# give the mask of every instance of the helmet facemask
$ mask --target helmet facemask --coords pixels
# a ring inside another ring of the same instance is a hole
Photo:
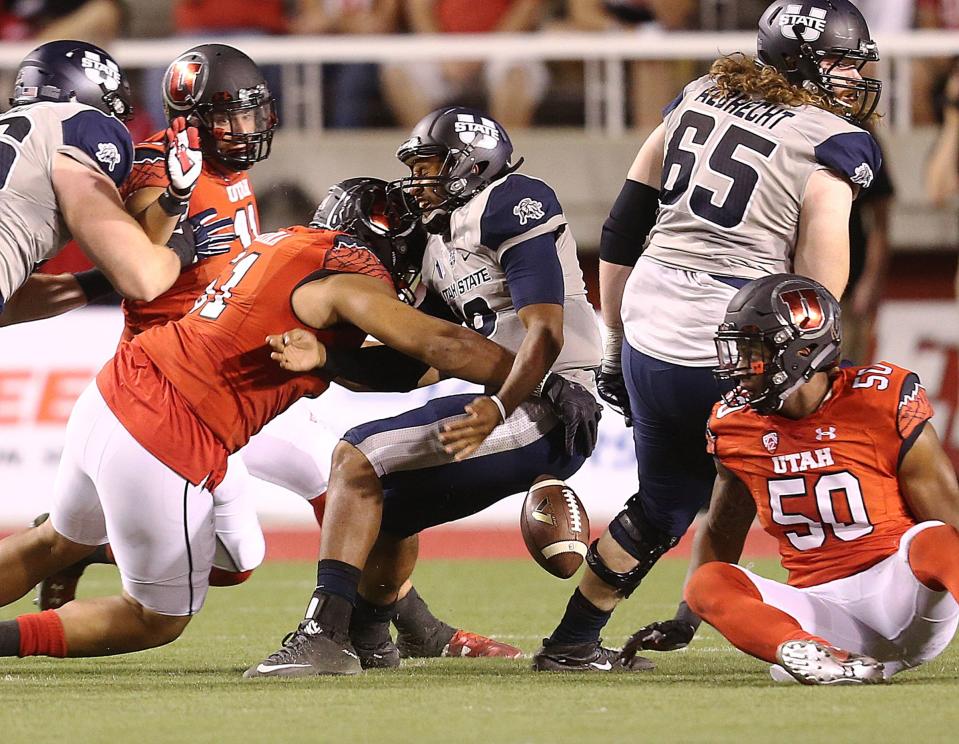
[[[878,61],[879,57],[875,42],[861,42],[858,50],[840,49],[815,50],[808,44],[802,45],[797,70],[802,86],[811,92],[821,94],[833,105],[843,112],[843,117],[857,123],[865,121],[874,113],[881,96],[882,82],[876,78],[861,76],[858,80],[833,72],[838,69],[851,66],[859,73],[870,63]],[[847,96],[846,92],[853,92],[856,97]]]
[[[224,165],[235,170],[244,170],[269,157],[273,136],[278,120],[274,101],[265,85],[260,85],[253,89],[241,89],[237,100],[215,101],[211,104],[200,104],[194,109],[204,151],[211,154]]]
[[[722,395],[724,402],[731,406],[748,405],[759,413],[766,415],[779,411],[788,395],[804,380],[792,380],[783,368],[782,359],[784,348],[776,349],[791,339],[789,329],[785,327],[778,329],[773,333],[763,333],[756,328],[736,329],[733,323],[723,323],[714,338],[719,366],[713,370],[714,377],[721,383],[733,382],[734,387]]]

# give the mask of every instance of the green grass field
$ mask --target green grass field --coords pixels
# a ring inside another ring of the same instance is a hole
[[[453,742],[710,741],[910,741],[918,744],[959,739],[959,642],[932,664],[897,677],[890,685],[865,688],[810,688],[772,684],[765,665],[736,651],[705,626],[689,650],[656,656],[658,670],[646,673],[584,676],[532,674],[526,660],[419,660],[407,662],[398,670],[367,673],[356,678],[242,681],[241,671],[273,650],[295,624],[312,588],[315,565],[274,563],[262,566],[245,586],[212,590],[204,610],[174,645],[141,654],[92,660],[0,659],[0,743],[47,741],[80,742]],[[552,579],[530,561],[448,562],[423,562],[416,576],[419,589],[435,611],[454,623],[506,639],[531,653],[558,619],[573,584]],[[611,622],[605,637],[615,646],[642,623],[672,614],[685,566],[682,560],[664,560]],[[119,584],[109,568],[95,567],[82,583],[83,595],[112,593]],[[32,609],[28,599],[0,611],[3,620]],[[755,567],[771,575],[768,561]]]

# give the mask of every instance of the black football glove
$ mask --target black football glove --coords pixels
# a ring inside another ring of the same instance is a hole
[[[632,424],[630,404],[621,367],[611,368],[604,362],[597,376],[597,384],[598,392],[603,401],[609,404],[613,410],[622,415],[626,426],[631,428]]]
[[[601,416],[602,407],[590,391],[578,383],[568,380],[560,375],[551,372],[544,382],[540,395],[550,403],[555,413],[565,428],[565,454],[572,456],[578,454],[587,458],[596,446],[598,435],[598,426]]]
[[[701,621],[699,617],[689,609],[685,602],[681,602],[675,617],[671,620],[654,622],[636,631],[627,641],[620,653],[621,658],[626,662],[633,658],[639,650],[650,650],[663,652],[676,650],[684,648],[691,642]]]

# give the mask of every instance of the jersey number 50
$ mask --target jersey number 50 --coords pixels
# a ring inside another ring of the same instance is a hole
[[[760,179],[760,173],[748,162],[738,158],[739,147],[769,160],[778,143],[735,124],[729,125],[720,135],[713,135],[717,122],[714,117],[702,112],[691,110],[684,113],[668,144],[663,165],[663,188],[659,199],[663,205],[675,204],[689,190],[691,178],[699,159],[709,153],[708,171],[730,180],[724,199],[717,204],[717,192],[696,183],[689,194],[689,210],[700,218],[726,229],[735,228],[743,222],[753,193]]]
[[[802,514],[787,511],[783,502],[785,498],[805,496],[807,487],[806,478],[794,478],[769,481],[768,486],[772,520],[779,525],[802,525],[804,532],[793,531],[785,532],[787,539],[798,551],[820,548],[825,542],[827,525],[836,537],[846,543],[871,533],[875,527],[870,523],[859,481],[853,474],[847,471],[822,475],[817,479],[813,488],[819,520],[814,520]],[[851,522],[845,522],[837,517],[833,499],[836,494],[844,494]]]

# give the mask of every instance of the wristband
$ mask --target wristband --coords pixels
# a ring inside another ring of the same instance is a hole
[[[181,215],[189,203],[189,197],[185,200],[180,199],[175,196],[167,189],[159,196],[156,203],[158,204],[165,214],[171,217],[177,217]]]
[[[496,406],[500,413],[502,418],[502,422],[506,423],[505,422],[507,418],[506,410],[504,405],[500,399],[495,395],[491,395],[487,397],[489,397]]]

